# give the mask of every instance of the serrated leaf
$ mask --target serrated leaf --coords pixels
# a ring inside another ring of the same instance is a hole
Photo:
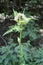
[[[16,25],[12,26],[9,27],[11,28],[2,35],[4,36],[14,31],[17,32],[18,31],[19,32],[20,31],[20,27]]]

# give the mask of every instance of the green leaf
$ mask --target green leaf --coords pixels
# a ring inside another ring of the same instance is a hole
[[[15,31],[15,32],[19,31],[18,32],[20,31],[20,27],[16,25],[11,26],[8,28],[11,28],[2,35],[4,36],[10,33]]]

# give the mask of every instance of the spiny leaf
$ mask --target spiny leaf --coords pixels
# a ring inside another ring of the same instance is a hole
[[[3,36],[4,36],[14,31],[16,31],[16,32],[20,30],[19,26],[15,25],[13,26],[11,26],[9,30],[4,33]]]

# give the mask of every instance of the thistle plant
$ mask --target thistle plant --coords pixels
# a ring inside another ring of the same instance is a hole
[[[17,13],[17,12],[13,10],[14,16],[14,20],[18,23],[15,25],[10,26],[8,31],[3,34],[3,36],[11,32],[16,31],[14,32],[19,32],[20,33],[20,37],[16,38],[18,39],[19,47],[20,52],[19,50],[20,54],[19,56],[20,60],[20,65],[25,65],[25,63],[23,63],[23,56],[22,43],[22,33],[24,29],[24,25],[28,24],[32,19],[36,19],[32,17],[28,18],[23,14],[21,13]]]

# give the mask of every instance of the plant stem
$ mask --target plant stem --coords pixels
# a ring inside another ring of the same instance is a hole
[[[20,29],[21,27],[20,32],[20,41],[19,45],[20,49],[20,65],[22,64],[22,56],[23,58],[22,49],[22,25],[20,25]]]

